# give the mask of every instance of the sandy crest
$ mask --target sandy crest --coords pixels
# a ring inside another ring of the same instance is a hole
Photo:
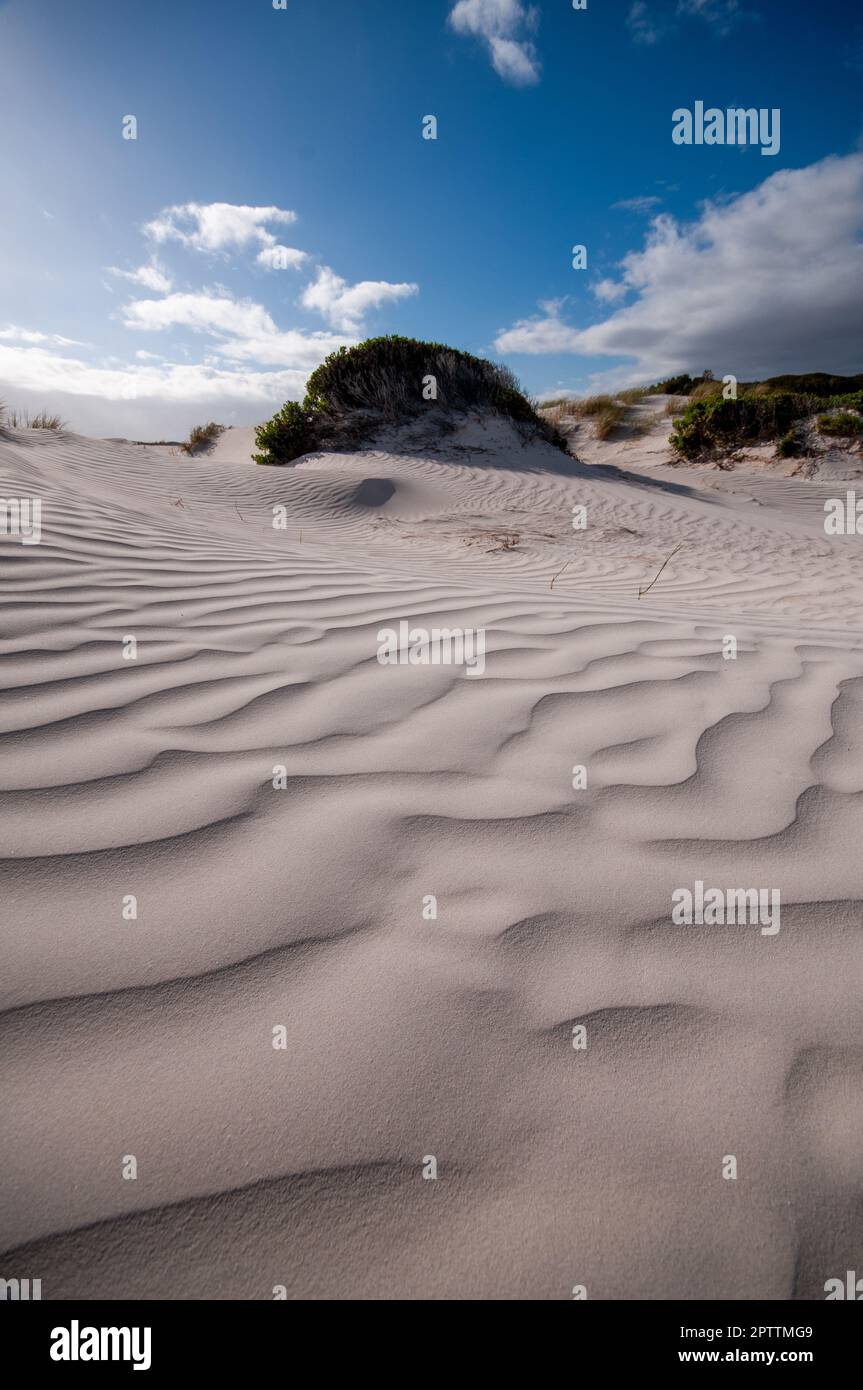
[[[249,441],[232,430],[212,457],[191,462],[131,445],[28,432],[0,442],[2,494],[43,499],[42,544],[0,536],[0,817],[5,968],[0,986],[3,1113],[0,1149],[0,1273],[43,1278],[43,1297],[271,1298],[276,1285],[295,1298],[564,1298],[584,1284],[589,1298],[822,1298],[825,1280],[860,1266],[863,1075],[859,845],[863,836],[863,568],[857,539],[824,536],[825,483],[668,469],[633,449],[609,467],[569,463],[543,446],[521,446],[502,425],[470,424],[432,455],[380,451],[314,457],[287,471],[245,466]],[[696,882],[781,889],[781,930],[671,925],[671,893]],[[379,665],[377,631],[404,618],[422,626],[484,629],[489,651],[481,678],[454,666]],[[573,765],[587,767],[588,789],[572,789]],[[138,1180],[122,1179],[124,1155],[136,1155]],[[437,896],[438,920],[423,920],[423,897]],[[737,1156],[738,1180],[722,1179],[724,1156]],[[740,644],[736,661],[721,656],[728,633]],[[138,637],[137,660],[122,659],[126,636]],[[571,526],[578,505],[589,509],[586,532]],[[138,898],[138,920],[121,915],[128,894]],[[438,1159],[437,1181],[422,1178],[427,1155]],[[572,1047],[577,1024],[587,1026],[587,1050]],[[637,596],[679,545],[649,594]]]

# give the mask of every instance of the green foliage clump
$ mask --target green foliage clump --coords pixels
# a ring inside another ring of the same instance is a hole
[[[860,393],[818,400],[812,396],[785,392],[757,392],[750,389],[734,399],[726,400],[718,396],[691,402],[678,420],[677,428],[670,438],[671,445],[684,457],[690,460],[704,457],[717,450],[728,451],[745,443],[780,438],[787,434],[797,420],[804,418],[825,405],[859,409]]]
[[[745,443],[781,438],[788,434],[795,422],[827,406],[849,411],[863,410],[863,392],[819,398],[804,394],[758,391],[749,389],[733,400],[715,396],[690,402],[678,420],[676,430],[670,437],[671,444],[683,457],[692,460],[707,456],[716,450],[728,451]]]
[[[428,343],[397,336],[372,338],[357,346],[334,351],[310,376],[303,403],[288,402],[273,418],[256,431],[256,463],[280,466],[316,449],[357,441],[383,425],[404,423],[435,407],[450,411],[489,409],[534,429],[542,438],[566,451],[566,444],[553,426],[541,418],[520,389],[517,379],[507,368],[439,343]],[[424,397],[424,383],[434,377],[434,399]]]
[[[299,457],[313,449],[311,417],[308,410],[296,402],[287,402],[275,416],[256,429],[255,439],[259,452],[254,455],[255,462],[262,465],[280,465]]]
[[[771,391],[789,391],[796,394],[804,394],[822,398],[847,395],[863,391],[863,375],[846,377],[820,373],[810,373],[798,375],[785,375],[767,379],[759,384]]]
[[[818,429],[820,434],[828,436],[851,437],[863,433],[863,418],[858,414],[854,414],[849,411],[840,411],[835,414],[820,416],[818,420]]]
[[[659,382],[648,388],[649,394],[658,394],[681,395],[688,394],[691,388],[695,383],[693,378],[687,372]]]
[[[778,393],[771,395],[742,394],[735,399],[725,399],[718,394],[690,403],[678,420],[676,430],[671,436],[671,445],[684,457],[690,460],[702,457],[716,450],[728,450],[746,442],[775,437],[786,433],[795,420],[808,413],[808,401],[786,393]]]
[[[778,442],[776,450],[777,457],[782,458],[789,458],[798,457],[801,452],[801,444],[796,430],[792,427]]]
[[[781,375],[759,381],[738,382],[738,388],[741,392],[767,394],[786,393],[811,396],[823,400],[829,397],[855,393],[863,389],[863,375],[845,377],[823,373]],[[695,395],[703,382],[713,382],[713,372],[705,371],[699,378],[693,378],[688,372],[668,378],[648,388],[648,394]]]

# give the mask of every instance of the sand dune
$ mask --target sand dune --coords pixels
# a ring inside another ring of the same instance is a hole
[[[4,1270],[43,1278],[43,1297],[271,1298],[280,1284],[290,1297],[564,1298],[584,1284],[590,1298],[822,1298],[825,1280],[860,1265],[863,1080],[862,830],[863,570],[858,539],[824,535],[825,482],[669,468],[651,447],[580,462],[516,440],[505,424],[471,421],[429,453],[398,446],[310,458],[285,471],[250,466],[251,431],[228,431],[206,459],[34,430],[0,441],[2,495],[42,498],[40,545],[1,536],[0,827],[6,968],[0,983],[3,1125],[0,1134],[0,1240]],[[672,892],[695,882],[781,889],[782,927],[673,925]],[[377,632],[406,619],[419,626],[485,630],[485,674],[450,665],[380,665]],[[738,1179],[722,1179],[724,1156],[737,1156]],[[572,530],[575,506],[587,506],[587,530]],[[137,1157],[138,1179],[123,1180],[125,1155]],[[424,896],[437,897],[437,920],[423,919]],[[573,789],[573,766],[587,768],[588,787]],[[576,1025],[586,1026],[587,1050],[572,1047]]]

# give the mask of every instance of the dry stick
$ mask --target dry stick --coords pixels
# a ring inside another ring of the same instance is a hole
[[[575,557],[566,562],[562,569],[555,574],[552,579],[550,585],[550,591],[552,590],[556,580],[568,567],[573,562]]]
[[[661,574],[673,556],[683,546],[684,542],[680,542],[672,551],[663,563],[656,575],[649,585],[644,589],[639,588],[638,595],[638,600],[654,586]]]

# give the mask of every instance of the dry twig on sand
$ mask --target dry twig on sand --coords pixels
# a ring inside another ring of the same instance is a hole
[[[667,565],[672,557],[682,548],[684,542],[680,542],[672,551],[660,567],[656,575],[649,585],[643,589],[639,588],[638,595],[639,600],[654,586],[664,569]]]

